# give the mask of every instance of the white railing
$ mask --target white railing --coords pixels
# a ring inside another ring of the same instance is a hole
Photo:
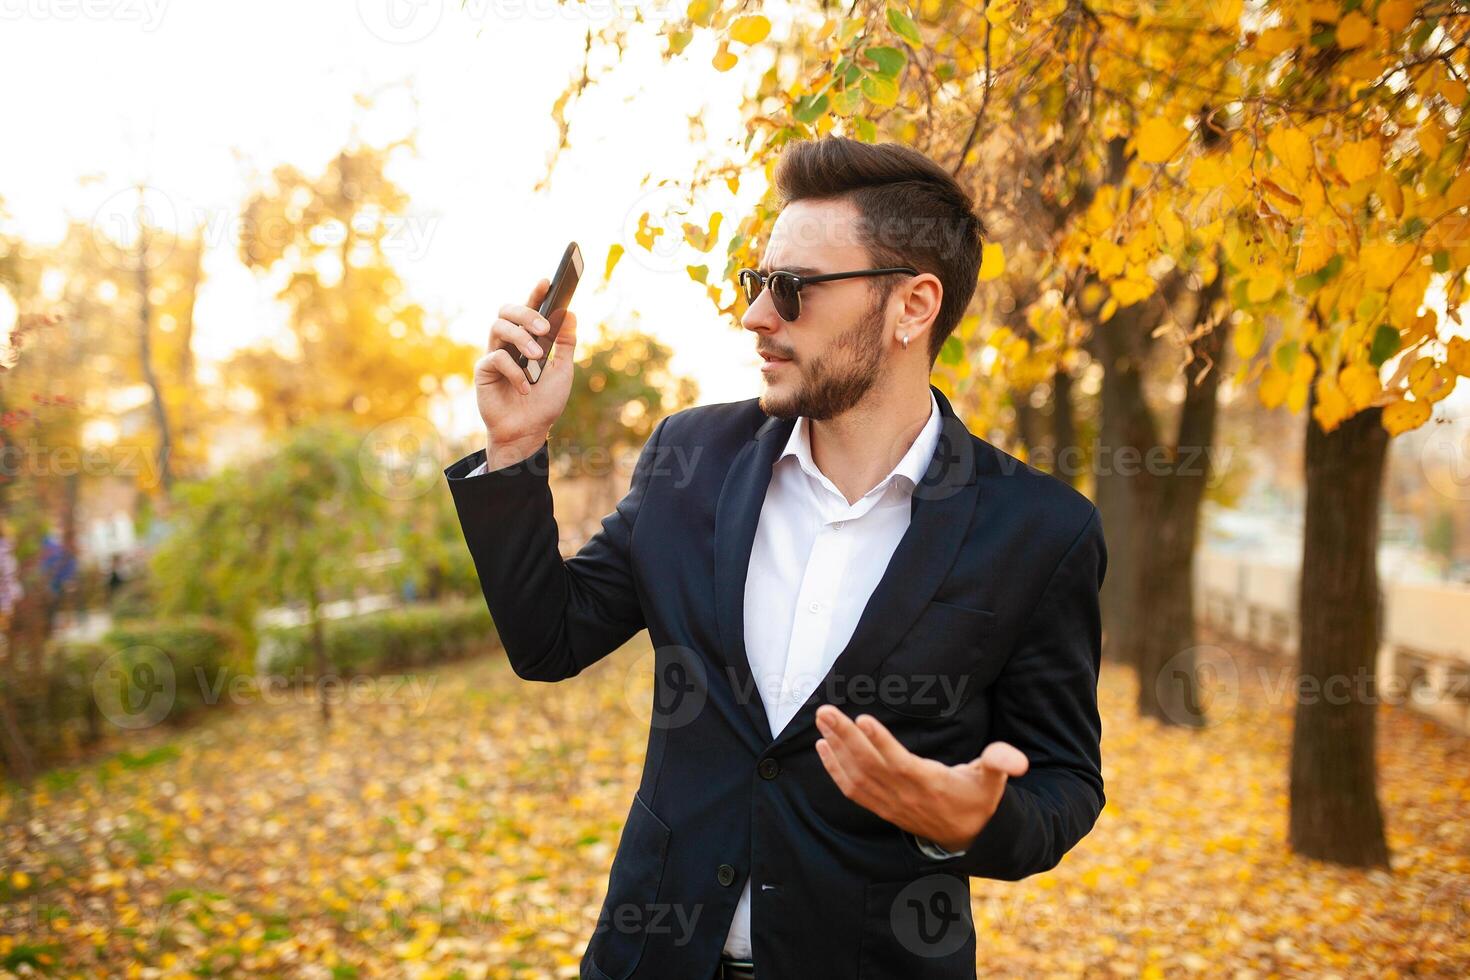
[[[1470,735],[1470,586],[1382,581],[1384,618],[1376,672],[1380,692],[1395,703],[1406,704]],[[1223,553],[1205,547],[1195,558],[1196,613],[1205,622],[1238,640],[1294,657],[1298,646],[1298,567]]]

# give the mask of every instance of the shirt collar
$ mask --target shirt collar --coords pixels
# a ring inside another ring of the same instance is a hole
[[[937,448],[941,427],[941,418],[938,403],[930,389],[931,412],[928,420],[905,454],[891,471],[868,494],[881,492],[888,483],[900,477],[907,481],[905,489],[911,490],[924,476]],[[795,456],[803,470],[815,479],[830,485],[830,481],[817,467],[812,456],[809,430],[810,420],[803,415],[798,420],[777,462],[789,456]]]

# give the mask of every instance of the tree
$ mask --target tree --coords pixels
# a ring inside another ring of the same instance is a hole
[[[227,374],[255,394],[258,413],[268,431],[278,431],[328,415],[347,413],[365,427],[409,416],[423,416],[427,398],[441,392],[445,377],[468,374],[475,360],[472,348],[431,329],[426,311],[411,299],[392,261],[392,253],[426,230],[413,227],[406,195],[385,173],[393,152],[413,148],[408,140],[381,149],[357,144],[340,152],[320,175],[310,176],[288,166],[279,167],[243,208],[239,255],[255,272],[284,280],[277,296],[290,308],[291,344],[280,350],[265,345],[240,352],[228,363]]]
[[[1234,388],[1253,387],[1264,404],[1303,413],[1322,439],[1308,438],[1308,472],[1331,462],[1331,433],[1365,411],[1391,436],[1422,425],[1470,366],[1470,340],[1456,333],[1470,259],[1470,174],[1466,158],[1467,4],[1461,1],[1349,0],[1340,4],[1286,0],[988,0],[979,6],[928,1],[915,8],[857,0],[843,13],[821,4],[799,6],[785,36],[771,36],[771,21],[741,5],[699,0],[661,28],[666,57],[680,57],[699,37],[714,43],[713,69],[756,63],[743,111],[749,134],[736,159],[711,158],[686,184],[696,194],[760,171],[789,139],[838,132],[864,140],[889,138],[919,146],[973,181],[982,209],[1008,211],[1041,242],[987,253],[989,279],[1017,259],[1036,284],[1033,321],[1052,326],[1040,343],[968,317],[942,362],[938,381],[961,394],[1037,372],[1038,362],[1067,365],[1088,337],[1154,314],[1138,310],[1176,270],[1209,288],[1220,275],[1230,317],[1207,317],[1202,326],[1230,325]],[[1365,473],[1349,482],[1369,498],[1309,493],[1310,524],[1342,530],[1304,553],[1302,605],[1321,605],[1333,574],[1364,581],[1376,547],[1376,522],[1366,520],[1375,456],[1343,450]],[[1304,853],[1353,864],[1386,853],[1369,842],[1382,834],[1369,784],[1359,779],[1348,794],[1326,799],[1320,785],[1301,784],[1292,811],[1321,807],[1334,821],[1312,820],[1292,841]],[[707,288],[720,310],[738,311],[732,271],[757,255],[776,208],[769,195],[730,229],[725,274]],[[1372,670],[1372,649],[1354,644],[1356,663],[1342,663],[1340,638],[1316,614],[1302,618],[1301,672],[1319,681],[1345,668]],[[1197,489],[1182,483],[1170,538],[1185,542]],[[1371,732],[1343,741],[1352,767],[1371,766]],[[683,229],[692,247],[708,252],[719,242],[721,225]],[[604,44],[630,44],[635,28],[615,23],[600,34]],[[1298,738],[1312,740],[1319,707],[1302,705]],[[644,216],[636,245],[661,230],[656,216]],[[1444,295],[1446,319],[1424,309],[1432,291]],[[1165,586],[1160,577],[1135,569],[1124,580]],[[560,112],[588,83],[585,73],[558,103]],[[1180,330],[1196,346],[1192,327],[1164,322],[1149,327]],[[1201,423],[1211,414],[1195,396]],[[982,394],[971,406],[998,403]]]
[[[365,480],[362,438],[340,420],[292,429],[271,454],[178,489],[179,507],[173,531],[152,558],[163,610],[206,613],[232,621],[254,637],[255,616],[262,608],[282,603],[303,605],[307,613],[316,675],[321,679],[335,672],[327,657],[321,614],[323,602],[348,595],[367,577],[359,557],[392,543],[392,528],[385,522],[389,502]],[[324,724],[330,720],[330,705],[325,696],[319,701]]]

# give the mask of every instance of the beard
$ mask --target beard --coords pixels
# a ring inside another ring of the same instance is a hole
[[[785,395],[767,391],[760,396],[758,405],[766,415],[784,419],[802,416],[815,420],[826,420],[841,414],[859,403],[877,381],[882,369],[885,296],[879,295],[858,323],[837,337],[828,347],[803,367],[793,361],[800,375],[796,390]]]

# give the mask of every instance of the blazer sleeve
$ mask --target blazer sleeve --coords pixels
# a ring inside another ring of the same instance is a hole
[[[638,458],[628,493],[603,520],[601,528],[574,556],[561,558],[549,479],[549,447],[545,442],[530,459],[508,467],[467,476],[486,460],[483,448],[450,465],[444,471],[485,598],[502,644],[517,675],[527,680],[556,681],[575,675],[621,646],[646,625],[631,563],[631,539],[647,489],[665,420],[660,421]]]
[[[1099,515],[1095,508],[1053,573],[1011,655],[992,688],[992,723],[988,741],[1006,741],[1026,754],[1030,765],[1025,776],[1008,778],[997,811],[962,855],[933,864],[939,868],[978,877],[1015,881],[1051,869],[1091,830],[1105,803],[1100,751],[1101,727],[1096,694],[1101,655],[1100,592],[1108,559]]]

